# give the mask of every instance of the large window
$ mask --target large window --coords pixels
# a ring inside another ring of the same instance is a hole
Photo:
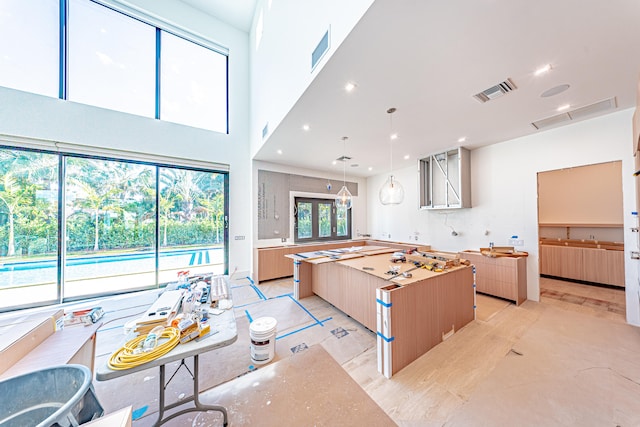
[[[320,199],[296,197],[295,200],[295,223],[294,221],[295,235],[294,240],[298,242],[351,239],[351,210],[337,209],[333,199]]]
[[[10,306],[18,307],[56,302],[59,297],[57,283],[58,271],[56,262],[58,258],[58,156],[49,154],[4,149],[0,148],[0,310]]]
[[[65,186],[66,250],[64,284],[64,297],[70,298],[128,290],[148,288],[156,284],[155,269],[155,243],[156,239],[155,214],[155,168],[151,166],[110,160],[90,159],[67,156]],[[115,275],[119,280],[112,280]]]
[[[68,35],[68,87],[67,92],[69,100],[148,117],[155,118],[155,91],[156,31],[153,27],[87,0],[71,0],[69,4]]]
[[[228,274],[226,227],[228,175],[220,172],[169,167],[145,163],[25,151],[0,146],[0,311],[88,297],[151,288],[176,280],[178,271],[189,270],[191,274],[203,273]],[[64,206],[59,207],[59,200],[64,200]]]
[[[161,22],[140,12],[133,12],[125,6],[126,12],[136,14],[135,18],[90,0],[0,0],[0,85],[17,89],[142,116],[164,120],[228,134],[228,73],[226,49],[195,35],[190,35],[183,30]],[[154,22],[169,28],[157,27]]]
[[[1,0],[0,5],[0,85],[16,89],[54,97],[59,97],[59,8],[58,0],[41,0],[37,2],[20,0]]]
[[[227,59],[224,55],[213,54],[210,50],[166,32],[161,32],[161,82],[160,119],[212,130],[222,133],[227,133]]]
[[[225,213],[224,174],[173,168],[159,168],[159,202],[160,248],[159,271],[161,283],[174,280],[178,271],[187,271],[191,274],[195,274],[211,272],[211,265],[225,265]]]

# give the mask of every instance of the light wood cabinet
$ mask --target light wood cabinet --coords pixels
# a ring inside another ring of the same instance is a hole
[[[616,286],[624,287],[624,251],[620,250],[599,248],[566,246],[545,244],[540,244],[540,274],[555,277]]]
[[[583,259],[582,248],[551,246],[541,245],[541,260],[544,259],[543,264],[545,267],[541,269],[540,273],[549,275],[577,280],[583,280]]]
[[[469,260],[476,268],[476,290],[479,292],[507,299],[513,301],[518,305],[524,302],[527,298],[527,278],[526,265],[527,257],[487,257],[475,251],[465,251],[460,254],[461,257]]]

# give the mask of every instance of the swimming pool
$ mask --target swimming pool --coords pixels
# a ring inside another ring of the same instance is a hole
[[[155,271],[155,251],[150,251],[123,254],[68,257],[66,261],[65,280],[76,280],[111,275],[123,275],[135,273]],[[43,260],[6,262],[0,265],[0,288],[29,285],[39,283],[57,282],[57,259],[52,259]],[[192,266],[199,266],[224,263],[224,254],[223,247],[200,247],[196,248],[168,250],[160,252],[158,262],[160,270],[167,270],[183,268],[187,269]]]

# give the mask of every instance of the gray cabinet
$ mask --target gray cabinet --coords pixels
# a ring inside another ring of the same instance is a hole
[[[420,209],[428,209],[471,208],[470,171],[470,153],[467,149],[460,147],[428,156],[419,160],[420,178]]]

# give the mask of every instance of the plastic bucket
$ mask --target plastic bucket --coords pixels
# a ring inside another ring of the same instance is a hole
[[[85,366],[72,364],[52,367],[10,378],[0,383],[0,427],[16,427],[35,426],[42,427],[59,426],[63,427],[74,426],[85,423],[103,415],[103,409],[96,397],[93,389],[91,371]]]
[[[256,364],[264,364],[270,362],[273,358],[275,354],[275,347],[277,320],[271,317],[263,317],[254,320],[250,325],[251,357],[252,361]]]

